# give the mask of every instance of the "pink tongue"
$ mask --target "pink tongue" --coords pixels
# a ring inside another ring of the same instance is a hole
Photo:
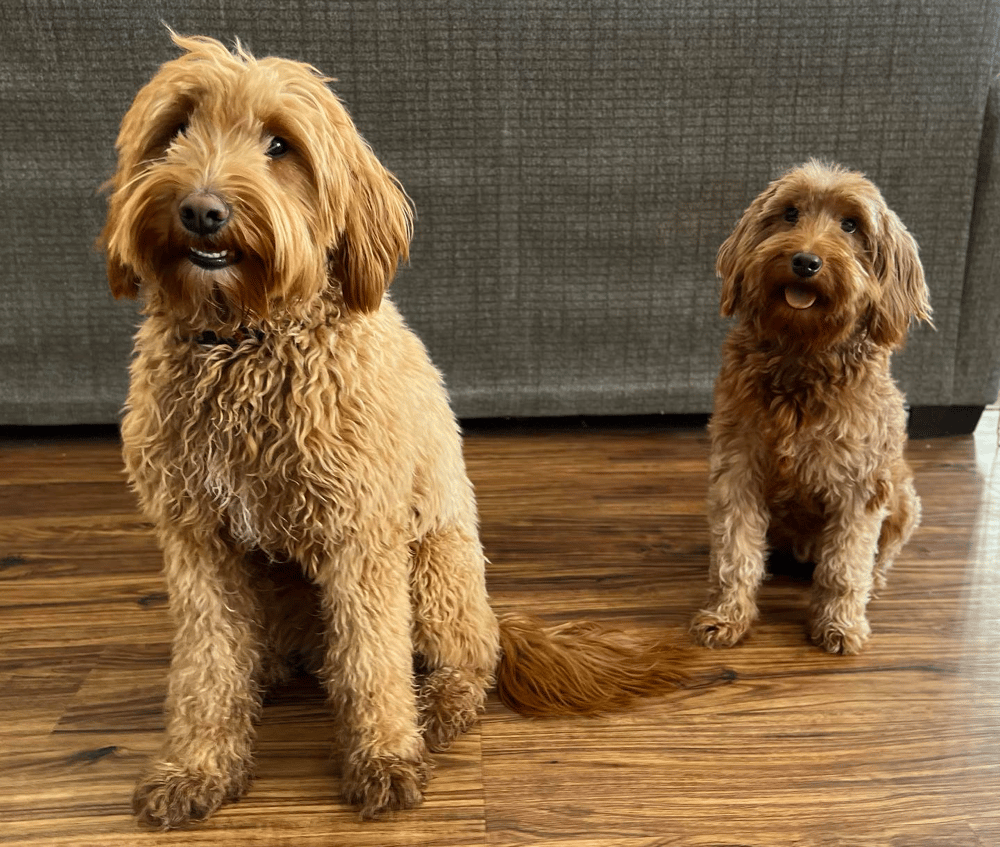
[[[801,310],[810,308],[815,302],[817,298],[815,291],[809,287],[792,284],[785,287],[784,292],[786,303],[793,308]]]

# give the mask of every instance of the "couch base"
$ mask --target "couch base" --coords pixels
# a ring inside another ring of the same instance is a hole
[[[915,406],[910,409],[908,427],[909,438],[929,438],[972,434],[976,428],[985,406],[981,405],[967,406]]]
[[[588,416],[521,418],[465,418],[460,422],[466,433],[492,433],[549,430],[585,430],[590,428],[635,429],[704,429],[710,416],[706,413],[620,416]],[[909,411],[908,434],[910,438],[926,438],[972,434],[986,406],[971,406],[914,406]],[[31,426],[0,426],[0,440],[42,442],[67,438],[86,439],[113,438],[117,436],[117,424],[101,425]]]

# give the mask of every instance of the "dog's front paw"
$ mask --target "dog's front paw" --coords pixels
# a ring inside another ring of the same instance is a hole
[[[852,655],[860,653],[870,636],[871,630],[867,620],[863,618],[850,625],[828,621],[815,623],[812,628],[811,637],[814,643],[829,653],[836,654]]]
[[[713,648],[735,646],[749,630],[751,621],[747,619],[736,619],[725,616],[717,612],[702,610],[693,619],[690,626],[690,632],[694,640],[702,646]]]
[[[428,675],[421,685],[418,697],[422,733],[427,748],[432,751],[445,750],[457,737],[465,732],[474,724],[483,708],[488,684],[483,675],[468,671],[448,667],[436,669]]]
[[[363,820],[377,819],[393,811],[415,808],[422,803],[424,790],[428,780],[428,765],[422,760],[409,760],[396,756],[387,755],[367,758],[350,767],[344,777],[344,794],[347,801],[360,807],[360,815]]]
[[[242,773],[236,777],[198,772],[164,761],[139,782],[134,791],[132,805],[135,816],[143,823],[166,830],[182,826],[188,822],[208,818],[226,799],[235,799],[245,793],[249,785],[249,777]]]

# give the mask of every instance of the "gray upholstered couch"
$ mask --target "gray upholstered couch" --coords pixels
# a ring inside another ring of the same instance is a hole
[[[111,299],[94,241],[104,214],[98,186],[111,174],[116,127],[134,92],[174,50],[163,27],[242,41],[258,54],[279,54],[313,63],[332,76],[362,132],[412,195],[418,214],[412,260],[395,283],[393,296],[446,375],[456,410],[463,417],[707,412],[725,323],[718,315],[714,252],[740,212],[773,175],[812,155],[868,171],[921,243],[938,329],[920,328],[896,363],[896,373],[914,406],[980,406],[995,399],[1000,378],[1000,287],[995,277],[1000,252],[999,3],[968,0],[845,3],[834,0],[603,0],[354,0],[350,2],[251,0],[35,0],[4,18],[0,34],[0,425],[114,422],[123,399],[135,306]]]

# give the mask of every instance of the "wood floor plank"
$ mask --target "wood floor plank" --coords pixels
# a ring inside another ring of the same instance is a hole
[[[481,725],[439,757],[424,806],[388,822],[362,824],[339,799],[339,775],[330,753],[335,731],[318,685],[299,679],[269,698],[259,730],[257,779],[248,797],[189,830],[164,834],[140,829],[127,811],[131,786],[159,743],[171,630],[155,542],[124,482],[115,436],[0,440],[0,842],[18,847],[134,845],[316,845],[490,847],[994,847],[1000,843],[1000,480],[994,409],[974,437],[912,442],[908,450],[924,505],[924,522],[896,564],[887,589],[870,606],[873,640],[860,657],[829,657],[807,643],[808,574],[780,567],[760,591],[761,618],[746,642],[733,650],[711,651],[689,646],[684,629],[704,597],[707,575],[707,439],[703,430],[652,426],[474,425],[465,440],[469,472],[477,488],[492,600],[498,611],[528,610],[555,621],[587,616],[636,632],[669,636],[692,680],[688,686],[626,714],[594,719],[530,721],[511,714],[492,695]]]

